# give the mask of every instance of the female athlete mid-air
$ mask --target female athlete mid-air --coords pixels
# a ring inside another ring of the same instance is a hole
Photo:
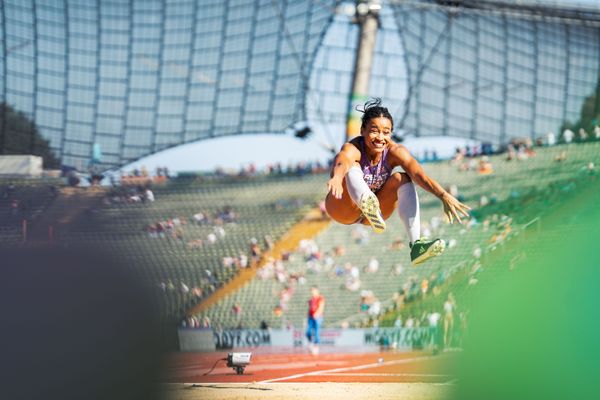
[[[420,264],[444,251],[446,243],[441,239],[428,240],[420,237],[420,223],[419,202],[414,182],[440,199],[443,203],[444,213],[451,224],[455,220],[461,222],[461,214],[467,218],[470,208],[445,191],[437,182],[428,176],[418,162],[413,158],[405,147],[392,141],[393,119],[387,108],[381,106],[381,99],[374,99],[364,105],[361,129],[361,135],[344,144],[334,160],[331,178],[327,183],[328,191],[325,203],[326,209],[331,218],[342,224],[351,224],[360,223],[371,226],[375,232],[380,233],[386,229],[386,221],[396,208],[408,234],[412,265]],[[404,172],[397,171],[397,167],[401,168]]]

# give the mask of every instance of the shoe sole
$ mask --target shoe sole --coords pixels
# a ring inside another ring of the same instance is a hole
[[[443,253],[446,247],[445,240],[438,240],[428,248],[426,252],[422,254],[414,260],[412,261],[412,265],[415,266],[423,263],[431,258],[438,256]]]
[[[375,195],[369,195],[368,197],[361,201],[361,211],[364,216],[369,222],[371,226],[375,233],[380,233],[384,232],[386,228],[386,224],[381,215],[380,207],[378,199]]]

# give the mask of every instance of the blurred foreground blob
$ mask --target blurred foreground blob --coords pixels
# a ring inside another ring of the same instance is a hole
[[[128,272],[131,266],[96,252],[90,252],[55,249],[19,249],[1,252],[0,257],[0,281],[2,285],[0,292],[0,314],[2,322],[0,333],[0,385],[3,399],[75,399],[148,400],[157,398],[157,385],[162,357],[157,325],[154,317],[157,313],[152,301],[137,281]]]
[[[597,286],[600,281],[600,254],[597,243],[600,232],[599,188],[589,189],[543,222],[541,230],[537,236],[511,244],[517,250],[527,252],[527,260],[510,273],[500,274],[474,302],[469,334],[458,367],[458,378],[452,398],[461,400],[572,399],[584,399],[599,398],[600,392],[597,382],[600,372],[600,321],[597,317],[600,306],[600,297]],[[504,268],[501,264],[493,268]]]

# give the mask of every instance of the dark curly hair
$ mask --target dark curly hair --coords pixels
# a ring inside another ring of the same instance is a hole
[[[361,110],[357,105],[356,110],[363,113],[362,119],[361,130],[371,120],[375,118],[384,117],[390,120],[393,129],[393,119],[390,113],[386,107],[381,106],[382,102],[381,98],[375,98],[368,101],[363,105]]]

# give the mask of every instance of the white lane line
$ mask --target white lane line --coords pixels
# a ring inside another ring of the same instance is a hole
[[[357,376],[366,377],[377,376],[410,377],[450,377],[454,375],[446,374],[428,374],[406,373],[322,373],[318,376]]]
[[[372,363],[349,367],[345,367],[304,373],[292,375],[284,377],[269,379],[257,382],[260,383],[268,383],[288,380],[300,378],[307,376],[314,376],[322,374],[340,372],[361,370],[375,367],[379,367],[383,366],[392,365],[404,364],[419,361],[423,361],[436,358],[435,356],[424,356],[422,357],[418,357],[380,362]]]

